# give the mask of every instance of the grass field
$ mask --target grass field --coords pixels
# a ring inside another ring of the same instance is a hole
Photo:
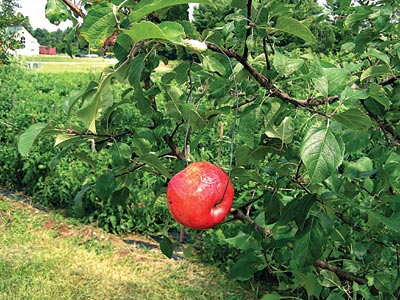
[[[32,56],[24,57],[24,61],[33,69],[39,72],[52,73],[66,73],[64,72],[85,73],[90,72],[94,73],[98,73],[104,70],[106,67],[115,65],[117,61],[116,59],[106,59],[101,57],[95,58],[72,58],[67,55],[38,55]]]
[[[123,299],[176,300],[217,299],[232,300],[258,299],[255,290],[244,288],[236,282],[229,280],[215,268],[196,261],[183,259],[179,260],[168,259],[159,252],[157,243],[134,235],[119,237],[102,232],[100,229],[79,224],[76,220],[66,219],[60,214],[41,211],[19,201],[12,200],[4,196],[0,196],[0,300],[26,299],[35,300]],[[125,243],[127,239],[138,243]],[[138,245],[148,245],[143,248]]]

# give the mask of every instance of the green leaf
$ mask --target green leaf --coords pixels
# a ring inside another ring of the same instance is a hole
[[[18,150],[22,157],[23,156],[27,156],[32,146],[39,136],[48,133],[52,128],[49,124],[43,123],[37,123],[32,125],[20,135],[18,142]]]
[[[253,277],[256,272],[265,268],[266,264],[263,258],[259,256],[254,253],[246,253],[234,263],[231,269],[230,276],[231,278],[236,280],[243,281],[247,280]]]
[[[94,91],[90,91],[87,100],[84,96],[83,99],[85,99],[84,106],[77,111],[77,117],[82,121],[89,131],[96,133],[96,121],[99,117],[103,111],[112,106],[114,100],[113,98],[113,94],[110,87],[110,82],[115,72],[112,72],[103,74],[100,82],[98,86]]]
[[[390,59],[388,55],[374,48],[370,48],[372,49],[368,49],[368,51],[361,57],[373,57],[380,61],[384,62],[386,65],[390,66]]]
[[[299,228],[302,229],[309,212],[314,203],[316,202],[317,198],[315,194],[309,194],[311,195],[306,195],[302,197],[293,199],[292,201],[287,204],[284,208],[281,216],[276,224],[278,226],[285,225],[294,220]]]
[[[275,291],[274,290],[271,294],[267,294],[262,297],[261,300],[277,300],[284,299],[285,297],[280,295]]]
[[[312,265],[315,261],[319,259],[323,252],[323,248],[326,244],[328,237],[328,233],[317,217],[311,217],[307,220],[303,229],[297,232],[295,238],[296,238],[293,250],[294,255],[297,265],[301,267]]]
[[[327,287],[339,287],[341,286],[341,282],[339,278],[334,272],[327,270],[320,270],[319,273],[321,277],[322,275],[322,280],[320,280],[321,287],[322,286]]]
[[[103,174],[97,179],[95,187],[95,191],[97,195],[102,201],[106,201],[111,195],[117,187],[117,183],[114,175],[111,171],[107,173]]]
[[[106,39],[111,36],[115,29],[116,20],[116,16],[114,11],[114,7],[111,3],[107,2],[103,2],[94,6],[89,11],[85,18],[84,22],[81,29],[80,34],[89,44],[90,48],[93,48],[97,49],[101,47]]]
[[[320,299],[320,295],[322,288],[319,283],[317,279],[317,275],[314,274],[309,272],[310,273],[301,272],[296,270],[292,270],[292,272],[294,276],[294,282],[295,286],[304,288],[306,290],[308,297],[308,299]]]
[[[277,23],[275,28],[279,30],[296,36],[302,39],[307,42],[314,44],[316,41],[314,36],[308,28],[303,24],[295,19],[294,19],[290,17],[283,16],[278,18]]]
[[[378,227],[379,225],[377,227],[376,223],[378,223],[382,224],[386,226],[391,230],[396,231],[394,232],[400,233],[400,215],[393,215],[390,217],[386,217],[369,209],[367,210],[368,216],[368,225],[369,225],[374,228]]]
[[[136,22],[138,21],[147,15],[155,11],[172,6],[191,3],[199,3],[212,6],[214,7],[214,2],[207,0],[199,0],[195,1],[185,0],[167,0],[169,1],[161,0],[141,0],[137,5],[133,6],[133,9],[129,16],[131,22]]]
[[[277,123],[277,119],[280,119],[282,111],[284,108],[284,104],[280,100],[276,99],[271,99],[269,103],[270,105],[270,109],[265,116],[264,121],[265,131],[264,131],[267,136],[271,138],[275,138],[280,139],[283,143],[287,144],[292,142],[294,132],[292,124],[292,117],[284,117],[282,121]]]
[[[388,97],[383,87],[375,83],[371,83],[370,85],[369,92],[370,97],[375,101],[380,104],[386,109],[388,109],[390,106],[391,101]]]
[[[321,182],[330,176],[339,166],[343,160],[344,150],[344,144],[341,137],[334,132],[330,127],[326,128],[315,127],[311,127],[306,134],[300,146],[300,156],[307,169],[311,184],[312,183],[317,183]]]
[[[325,77],[327,78],[328,86],[328,95],[332,95],[340,93],[347,84],[348,76],[348,71],[344,69],[340,68],[323,68],[323,72]]]
[[[166,21],[159,24],[155,24],[151,22],[147,21],[143,21],[138,23],[132,23],[130,29],[124,32],[131,37],[135,42],[138,42],[149,39],[154,39],[164,41],[168,41],[177,44],[182,45],[185,34],[183,26],[176,22]]]
[[[46,18],[53,24],[58,25],[62,22],[67,20],[68,19],[70,15],[69,11],[65,5],[61,0],[47,0],[45,11]]]
[[[368,78],[373,78],[383,76],[387,76],[391,74],[391,73],[390,69],[388,65],[380,65],[378,66],[372,66],[367,69],[362,73],[360,77],[360,81],[363,81]]]
[[[110,153],[112,158],[112,162],[113,166],[123,166],[128,165],[131,159],[132,151],[129,145],[125,143],[119,142],[121,143],[115,143],[111,146],[110,151]]]
[[[220,75],[224,75],[225,73],[225,68],[223,64],[215,57],[210,55],[208,55],[204,57],[202,62],[205,69],[209,71],[214,73],[218,73]]]
[[[83,217],[85,214],[85,207],[82,199],[85,192],[92,187],[88,184],[85,184],[81,189],[75,196],[74,199],[74,203],[73,210],[75,217]]]
[[[153,154],[146,154],[148,155],[140,156],[138,160],[152,167],[166,177],[170,179],[171,175],[170,173],[160,160],[158,157]]]
[[[118,206],[126,206],[127,204],[130,193],[129,189],[126,187],[122,187],[124,188],[114,191],[112,194],[110,203],[113,205]]]
[[[301,68],[304,63],[303,59],[290,58],[284,55],[277,51],[276,50],[273,59],[273,65],[278,73],[284,76],[287,76],[293,73]]]
[[[226,242],[234,247],[243,251],[254,250],[260,250],[261,248],[260,244],[250,235],[241,231],[239,231],[239,233],[234,237],[225,239],[225,243]]]
[[[331,118],[334,120],[340,123],[346,128],[357,130],[365,130],[369,129],[372,125],[372,124],[371,120],[367,114],[360,110],[356,109],[350,109],[346,111],[341,113],[336,114]]]
[[[370,137],[368,132],[359,130],[357,130],[347,129],[343,131],[342,137],[345,144],[346,153],[355,153],[360,152],[367,147],[370,142]],[[358,141],[355,144],[354,141]]]
[[[173,252],[173,244],[171,240],[166,236],[163,236],[162,240],[160,242],[160,249],[163,254],[169,258],[172,258]]]

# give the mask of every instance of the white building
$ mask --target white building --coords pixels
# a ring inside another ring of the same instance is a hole
[[[40,45],[36,39],[22,26],[16,26],[12,27],[9,27],[9,29],[10,33],[14,35],[16,39],[20,41],[22,45],[22,48],[18,49],[16,49],[13,51],[15,55],[39,55],[39,49]]]

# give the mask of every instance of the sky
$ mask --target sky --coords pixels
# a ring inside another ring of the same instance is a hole
[[[68,23],[64,22],[58,26],[53,25],[46,19],[45,14],[45,6],[48,0],[16,0],[20,7],[17,11],[21,13],[25,16],[29,17],[30,23],[33,29],[39,28],[43,28],[49,31],[55,31],[59,29],[63,30],[72,25],[72,23]]]

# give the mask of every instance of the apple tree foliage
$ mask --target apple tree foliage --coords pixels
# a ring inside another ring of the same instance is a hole
[[[270,290],[262,299],[283,299],[287,296],[314,299],[396,299],[400,297],[400,127],[400,0],[354,1],[346,0],[328,1],[321,14],[295,19],[296,1],[252,0],[230,0],[233,11],[217,27],[200,32],[187,20],[168,17],[168,12],[176,6],[188,4],[186,0],[96,1],[80,1],[80,7],[69,0],[48,0],[46,15],[54,23],[67,19],[73,19],[76,25],[69,39],[78,34],[94,49],[113,49],[118,63],[81,91],[72,91],[65,101],[64,110],[71,120],[63,127],[41,123],[34,124],[20,136],[19,152],[26,156],[33,142],[42,135],[53,135],[61,155],[79,151],[78,157],[95,168],[98,161],[107,160],[106,171],[90,174],[75,199],[75,215],[102,216],[102,224],[115,231],[136,230],[129,226],[130,211],[144,209],[130,204],[140,188],[141,197],[148,195],[164,200],[166,183],[172,175],[185,167],[188,159],[195,161],[208,160],[226,169],[235,187],[234,208],[224,224],[196,235],[204,243],[199,246],[213,259],[224,263],[232,278],[245,281],[255,277],[264,279]],[[322,22],[336,33],[331,54],[322,53],[319,46],[323,38],[312,33],[310,25]],[[117,83],[125,90],[117,98],[110,87]],[[164,237],[161,247],[170,255],[170,241]],[[151,184],[143,185],[143,178],[153,177]],[[213,6],[213,1],[201,0],[199,4]],[[191,40],[199,40],[201,44],[192,44]],[[85,197],[92,191],[96,197]],[[167,68],[157,69],[161,63]]]

